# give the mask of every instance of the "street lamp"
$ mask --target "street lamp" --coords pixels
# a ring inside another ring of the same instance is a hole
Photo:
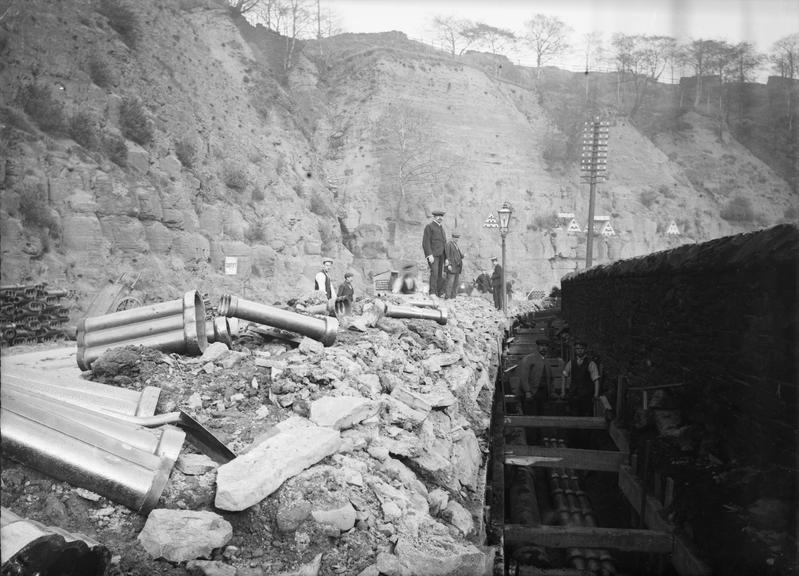
[[[509,229],[510,219],[513,209],[506,200],[498,211],[499,221],[499,226],[501,237],[502,281],[501,291],[502,297],[502,308],[503,312],[507,312],[507,297],[506,274],[506,237]]]

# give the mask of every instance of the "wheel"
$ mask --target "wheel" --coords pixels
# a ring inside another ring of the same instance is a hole
[[[118,303],[116,307],[116,311],[122,311],[139,307],[143,306],[143,302],[137,298],[128,296],[124,298]]]

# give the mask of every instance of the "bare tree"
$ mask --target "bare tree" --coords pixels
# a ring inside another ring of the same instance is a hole
[[[261,4],[262,0],[228,0],[231,10],[238,14],[244,14],[252,11]]]
[[[423,187],[429,187],[438,183],[445,177],[448,167],[442,159],[441,143],[435,136],[428,116],[406,103],[390,105],[377,124],[377,139],[381,160],[381,173],[388,183],[387,187],[395,199],[394,214],[397,220],[404,220],[403,215],[411,209]]]
[[[433,27],[437,31],[439,39],[443,42],[447,49],[453,56],[462,54],[469,46],[474,41],[468,35],[464,35],[464,31],[468,30],[475,25],[470,21],[463,19],[458,19],[453,16],[443,16],[439,15],[434,17],[433,22]]]
[[[777,40],[772,47],[772,52],[769,57],[775,72],[782,78],[794,79],[799,78],[799,33],[794,33]]]
[[[557,17],[536,14],[532,19],[525,23],[526,28],[525,39],[535,52],[536,56],[536,65],[540,75],[540,68],[553,57],[563,54],[569,48],[568,37],[571,29]]]
[[[516,36],[512,31],[495,27],[479,22],[462,32],[462,36],[472,39],[474,43],[489,49],[491,53],[496,54],[505,46],[516,41]]]
[[[700,39],[694,40],[684,47],[682,54],[685,63],[693,68],[696,79],[696,89],[694,101],[694,106],[698,107],[700,103],[703,92],[703,78],[708,72],[710,66],[709,62],[715,41],[709,40]]]
[[[627,77],[634,90],[634,101],[630,111],[630,116],[635,116],[648,92],[649,86],[658,81],[669,62],[669,56],[673,54],[676,46],[676,40],[670,37],[661,36],[615,34],[612,40],[619,77],[619,99],[621,94],[620,87],[623,77]]]

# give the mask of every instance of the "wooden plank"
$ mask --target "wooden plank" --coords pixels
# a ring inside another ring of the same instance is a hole
[[[590,417],[548,416],[506,416],[504,420],[506,426],[512,426],[530,428],[558,428],[581,429],[608,429],[608,424],[604,418]]]
[[[609,424],[608,429],[609,435],[616,445],[619,451],[625,453],[629,453],[629,432],[626,430],[619,427],[615,421],[614,421]]]
[[[664,507],[668,508],[672,504],[673,500],[674,490],[674,479],[667,476],[665,486],[664,503]]]
[[[641,391],[645,392],[680,387],[686,386],[686,383],[671,383],[669,384],[652,385],[642,386],[632,386],[627,389],[630,391]]]
[[[623,414],[625,389],[624,388],[624,377],[619,375],[617,382],[617,387],[616,394],[617,392],[616,403],[616,418],[621,418]]]
[[[540,446],[506,445],[505,450],[505,462],[509,464],[526,466],[530,465],[548,468],[571,468],[581,470],[588,470],[616,472],[626,460],[627,454],[609,451],[561,448],[553,448]]]
[[[691,547],[681,535],[675,535],[674,546],[671,558],[672,565],[679,574],[685,576],[709,576],[711,572],[710,567],[693,552]],[[640,516],[641,490],[641,482],[633,473],[630,467],[622,466],[619,470],[619,486],[633,508]],[[674,532],[674,525],[663,519],[660,515],[662,508],[661,504],[651,496],[647,495],[645,517],[646,523],[649,527],[659,531],[668,532]]]
[[[533,526],[514,524],[507,524],[504,531],[506,543],[529,544],[555,548],[581,547],[588,548],[610,548],[618,550],[665,554],[673,551],[674,534],[649,530],[572,526]]]

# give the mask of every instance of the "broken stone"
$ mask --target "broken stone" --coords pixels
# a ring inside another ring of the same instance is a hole
[[[377,413],[380,404],[361,397],[347,396],[341,396],[335,397],[327,396],[311,403],[310,410],[310,420],[321,426],[327,426],[339,430],[348,428]]]
[[[468,543],[461,543],[450,536],[448,530],[437,522],[425,524],[416,539],[404,534],[400,534],[394,550],[401,564],[405,565],[412,574],[423,574],[427,576],[481,576],[491,573],[490,558],[473,545]]]
[[[216,468],[217,464],[210,458],[206,455],[202,454],[180,454],[176,462],[176,468],[182,473],[186,475],[201,475]]]
[[[194,576],[237,576],[237,571],[235,567],[218,561],[194,560],[187,562],[186,568],[189,573]]]
[[[303,337],[299,345],[298,350],[304,354],[309,355],[319,354],[324,351],[324,346],[321,342],[307,337]]]
[[[282,499],[276,514],[276,518],[278,529],[282,532],[293,532],[310,516],[312,508],[311,503],[305,500],[293,500],[283,505]]]
[[[278,433],[253,447],[246,453],[219,467],[217,475],[216,507],[224,510],[237,511],[243,510],[262,500],[277,490],[284,481],[340,449],[342,442],[338,431],[325,427],[320,427],[300,417],[293,417],[275,427],[279,429]]]
[[[150,512],[144,527],[137,538],[142,547],[154,558],[163,558],[170,561],[177,562],[192,560],[204,556],[208,557],[214,549],[224,546],[232,538],[232,525],[219,515],[208,511],[200,511],[155,509]]]
[[[455,501],[450,500],[442,514],[442,515],[466,537],[472,533],[474,526],[472,516],[462,505]]]
[[[449,496],[447,492],[440,488],[436,488],[428,493],[428,501],[430,508],[431,514],[437,514],[446,508],[449,501]]]
[[[321,524],[329,524],[336,527],[339,531],[344,532],[353,528],[356,518],[355,510],[351,504],[348,502],[338,508],[327,510],[315,510],[310,513],[315,521]]]
[[[205,364],[209,362],[216,362],[227,355],[230,351],[227,346],[227,345],[221,342],[214,342],[209,344],[201,356],[189,361],[200,364]]]

